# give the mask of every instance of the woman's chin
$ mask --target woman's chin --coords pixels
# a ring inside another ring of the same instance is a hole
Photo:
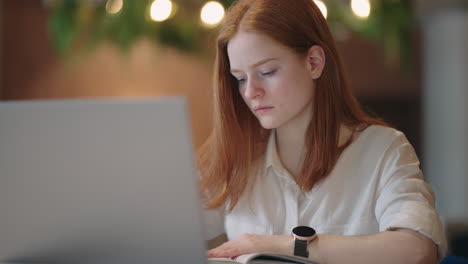
[[[276,123],[272,122],[264,122],[260,121],[260,125],[265,129],[274,129],[278,127],[278,125]]]

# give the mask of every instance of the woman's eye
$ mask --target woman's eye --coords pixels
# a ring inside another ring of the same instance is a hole
[[[266,77],[274,75],[274,73],[277,71],[275,70],[271,71],[261,73],[261,75]]]
[[[241,79],[237,79],[239,85],[243,84],[247,81],[246,80],[245,78],[239,78]]]

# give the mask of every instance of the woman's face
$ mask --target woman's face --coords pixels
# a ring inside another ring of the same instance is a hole
[[[244,101],[265,129],[280,128],[286,126],[302,126],[309,123],[312,115],[312,104],[313,92],[315,87],[314,80],[316,76],[312,65],[309,56],[298,54],[288,47],[281,44],[266,35],[250,32],[239,31],[228,44],[227,48],[230,64],[231,73],[238,81],[238,89]]]

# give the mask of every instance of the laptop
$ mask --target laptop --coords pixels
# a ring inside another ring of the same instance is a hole
[[[186,102],[182,97],[176,98],[64,100],[7,102],[0,103],[0,262],[60,264],[153,263],[206,263],[205,244],[202,227],[202,216]]]

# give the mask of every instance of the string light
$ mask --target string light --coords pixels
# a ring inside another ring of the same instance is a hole
[[[200,15],[201,20],[204,25],[208,27],[213,27],[219,24],[222,20],[224,18],[225,12],[224,8],[219,2],[215,1],[209,1],[202,7]]]
[[[327,17],[327,8],[324,2],[323,2],[319,0],[314,0],[314,2],[320,10],[322,14],[326,19]]]
[[[107,13],[108,12],[110,14],[116,14],[122,9],[123,5],[123,0],[108,0],[106,3],[105,8]]]
[[[150,15],[152,20],[159,22],[161,22],[168,19],[172,12],[173,3],[169,0],[154,0],[151,5],[150,10]]]
[[[352,0],[351,3],[351,7],[354,13],[357,17],[362,18],[364,19],[369,17],[371,8],[369,0]]]

